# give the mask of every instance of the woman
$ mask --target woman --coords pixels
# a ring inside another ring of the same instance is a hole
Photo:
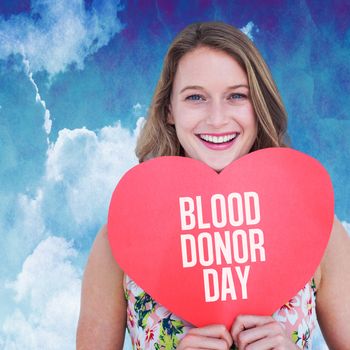
[[[168,155],[182,155],[202,161],[219,172],[232,162],[250,152],[261,148],[286,146],[286,112],[270,73],[262,57],[249,39],[237,29],[222,23],[210,22],[190,25],[179,34],[170,47],[165,60],[162,73],[151,106],[148,119],[139,137],[136,152],[140,162],[153,157]],[[340,223],[335,218],[330,240],[322,261],[310,282],[293,298],[271,316],[242,315],[237,317],[229,331],[222,325],[210,325],[200,328],[195,328],[173,315],[149,296],[123,273],[111,255],[105,226],[99,233],[94,243],[83,280],[81,307],[77,336],[77,349],[122,349],[126,324],[129,329],[133,344],[135,349],[228,349],[234,344],[240,349],[290,349],[311,348],[312,333],[316,320],[316,310],[321,329],[331,349],[350,349],[347,333],[350,316],[350,242]]]

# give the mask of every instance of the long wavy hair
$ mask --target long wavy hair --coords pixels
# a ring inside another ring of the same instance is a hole
[[[269,147],[287,147],[287,116],[285,108],[275,83],[268,67],[258,50],[247,36],[235,27],[221,22],[204,22],[202,23],[195,23],[188,26],[178,34],[170,46],[164,60],[163,68],[152,100],[147,119],[141,130],[136,147],[136,154],[140,162],[154,157],[165,156],[184,155],[184,151],[176,135],[175,127],[167,122],[173,83],[179,62],[184,55],[199,47],[208,47],[225,52],[235,59],[246,72],[250,89],[250,94],[258,125],[257,137],[251,151]]]

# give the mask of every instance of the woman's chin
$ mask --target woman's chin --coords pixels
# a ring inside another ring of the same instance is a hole
[[[205,155],[193,154],[192,157],[187,153],[185,153],[185,157],[196,159],[202,162],[214,170],[218,173],[219,173],[233,162],[245,154],[231,154],[233,153],[232,151],[229,155],[225,154],[209,155]]]
[[[204,163],[214,170],[218,173],[219,173],[234,161],[235,160],[223,161],[219,161],[215,160],[217,161],[204,161]]]

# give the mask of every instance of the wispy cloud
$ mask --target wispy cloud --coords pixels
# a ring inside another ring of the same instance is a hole
[[[23,63],[25,67],[25,71],[30,81],[34,87],[36,92],[36,102],[41,104],[43,108],[45,113],[44,116],[44,122],[43,127],[47,135],[47,142],[49,145],[49,135],[51,131],[52,123],[49,110],[46,106],[46,102],[42,99],[39,93],[39,89],[33,77],[33,74],[31,70],[29,61],[24,56],[23,59]]]
[[[132,106],[133,114],[136,118],[145,117],[146,116],[148,111],[148,107],[145,105],[138,102]]]
[[[79,68],[83,67],[85,58],[107,44],[114,35],[122,29],[122,25],[116,14],[121,10],[119,1],[108,0],[94,1],[88,11],[83,0],[72,1],[68,0],[52,1],[31,0],[31,6],[32,10],[30,14],[21,14],[13,16],[6,20],[0,16],[0,58],[6,59],[13,54],[23,55],[30,63],[32,73],[44,70],[52,76],[67,69],[68,66],[73,64]]]
[[[259,30],[257,26],[251,21],[249,21],[244,27],[240,28],[241,31],[249,37],[253,42],[254,39],[253,34],[254,30],[255,32],[259,32]]]

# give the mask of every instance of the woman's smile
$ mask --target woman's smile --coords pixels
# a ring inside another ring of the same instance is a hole
[[[226,133],[210,134],[206,133],[200,134],[197,135],[204,145],[210,149],[215,150],[225,150],[231,147],[234,143],[236,139],[239,135],[239,133],[235,132],[231,132],[233,133]]]

